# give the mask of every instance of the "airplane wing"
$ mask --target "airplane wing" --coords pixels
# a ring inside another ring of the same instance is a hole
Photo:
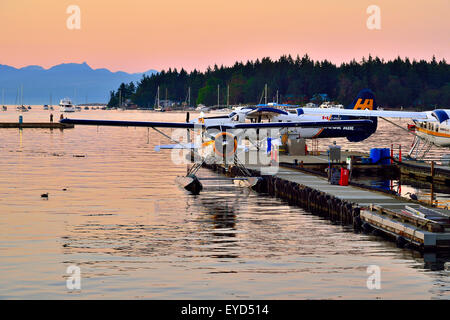
[[[330,127],[361,126],[373,124],[371,120],[352,120],[314,121],[280,122],[258,123],[241,123],[221,125],[212,125],[207,127],[203,124],[197,124],[185,122],[186,123],[176,122],[154,122],[132,121],[104,120],[71,119],[63,119],[59,121],[62,123],[81,125],[110,126],[142,127],[165,128],[184,128],[188,129],[209,128],[249,129],[254,128],[275,128],[298,127],[314,127],[319,128]]]
[[[106,120],[98,120],[76,119],[61,119],[60,123],[83,125],[110,126],[140,127],[166,128],[185,128],[187,129],[202,128],[205,126],[201,124],[197,124],[186,122],[182,123],[178,122],[156,122],[134,121],[128,121]]]
[[[240,123],[230,126],[231,128],[236,129],[250,129],[254,128],[258,129],[265,128],[286,128],[293,127],[316,128],[339,127],[356,126],[360,126],[371,125],[373,122],[370,120],[334,120],[330,121],[308,121],[286,122],[280,122],[258,123]]]
[[[357,116],[370,117],[377,117],[398,118],[421,119],[428,119],[427,114],[424,112],[397,111],[371,110],[367,109],[363,110],[349,109],[325,108],[297,108],[297,115],[306,114],[329,115]]]

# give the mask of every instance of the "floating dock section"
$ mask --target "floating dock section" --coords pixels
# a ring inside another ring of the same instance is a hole
[[[387,209],[380,206],[376,206],[372,205],[367,209],[361,211],[360,216],[362,221],[369,224],[368,228],[373,227],[382,231],[394,237],[402,237],[397,241],[403,241],[404,244],[412,243],[417,246],[422,246],[426,248],[450,248],[450,219],[441,212],[421,206],[417,208],[406,206],[405,209]]]

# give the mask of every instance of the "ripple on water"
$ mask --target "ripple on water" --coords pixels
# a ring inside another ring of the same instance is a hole
[[[147,142],[147,130],[140,128],[111,128],[77,127],[72,130],[25,130],[21,131],[0,129],[0,244],[0,298],[184,298],[323,299],[333,298],[370,299],[379,297],[388,299],[449,298],[449,277],[443,266],[449,257],[423,256],[415,252],[396,248],[394,244],[373,236],[353,233],[351,228],[335,224],[278,200],[233,187],[225,183],[207,182],[203,193],[198,196],[188,195],[174,185],[174,177],[186,173],[186,165],[172,165],[169,152],[154,153],[155,144],[169,143],[152,131]],[[77,116],[111,119],[170,120],[183,121],[185,115],[124,112],[80,112]],[[81,268],[82,288],[80,292],[68,291],[65,286],[66,268],[74,264]],[[381,290],[369,290],[366,285],[368,265],[378,265],[381,269]],[[33,109],[26,117],[41,121],[43,116]],[[40,194],[49,192],[49,201],[42,201]],[[364,149],[374,145],[371,138],[364,143]],[[212,172],[201,170],[201,175],[214,176]],[[352,144],[350,148],[360,148],[361,144]]]

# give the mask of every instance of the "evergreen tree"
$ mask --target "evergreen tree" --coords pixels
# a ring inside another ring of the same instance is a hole
[[[118,106],[119,90],[123,101],[128,99],[142,107],[154,105],[157,91],[159,86],[161,99],[165,98],[166,89],[169,94],[168,98],[173,101],[185,102],[189,87],[191,91],[191,101],[198,104],[213,105],[217,104],[217,85],[220,85],[220,104],[226,104],[226,86],[230,86],[230,104],[245,104],[258,103],[266,83],[269,91],[268,100],[275,99],[277,89],[279,94],[279,102],[305,103],[311,100],[315,95],[325,93],[333,100],[345,104],[350,103],[361,89],[369,88],[376,93],[378,105],[385,107],[396,107],[430,109],[437,107],[446,108],[450,107],[450,69],[446,60],[438,61],[434,57],[429,61],[397,58],[387,62],[377,57],[363,58],[359,63],[355,60],[337,66],[328,61],[314,61],[307,55],[293,59],[289,54],[274,61],[267,57],[255,61],[237,62],[231,67],[218,66],[208,67],[204,73],[194,70],[189,73],[184,70],[171,69],[149,76],[145,76],[137,83],[121,84],[117,91],[111,91],[108,106]]]

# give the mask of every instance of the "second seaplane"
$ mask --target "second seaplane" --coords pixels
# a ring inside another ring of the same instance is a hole
[[[238,152],[248,150],[244,144],[245,140],[250,141],[259,150],[262,142],[271,139],[280,139],[282,131],[289,128],[318,129],[335,128],[347,129],[355,132],[358,128],[372,126],[372,119],[362,119],[340,120],[300,118],[271,122],[262,122],[261,119],[269,114],[279,114],[280,110],[274,109],[248,107],[240,107],[228,115],[215,117],[206,117],[202,114],[196,119],[190,121],[188,112],[185,122],[161,122],[83,119],[61,119],[61,123],[80,125],[104,126],[141,127],[152,128],[175,144],[157,146],[156,150],[167,149],[187,149],[195,161],[193,166],[189,169],[186,176],[177,179],[187,191],[197,195],[203,188],[199,178],[195,175],[205,162],[210,163],[219,163],[227,169],[232,165],[238,167],[243,177],[232,178],[246,183],[251,187],[257,183],[259,177],[253,177],[238,158]],[[164,128],[181,129],[186,130],[186,141],[180,141],[180,134],[171,136],[160,130]]]

